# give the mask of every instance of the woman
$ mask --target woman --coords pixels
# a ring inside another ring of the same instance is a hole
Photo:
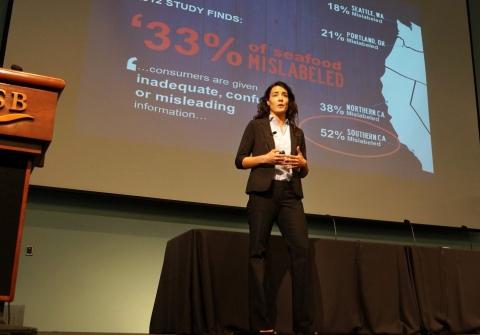
[[[294,95],[290,87],[283,82],[276,82],[268,87],[258,106],[257,115],[246,127],[234,162],[239,169],[251,169],[246,189],[249,199],[247,206],[249,229],[249,266],[250,326],[253,331],[264,334],[274,333],[271,307],[274,297],[268,296],[265,257],[272,226],[276,222],[287,244],[291,260],[293,319],[295,333],[310,334],[311,321],[308,313],[307,296],[309,292],[308,257],[308,235],[302,201],[303,195],[301,181],[308,173],[305,142],[303,131],[296,124],[298,111]]]

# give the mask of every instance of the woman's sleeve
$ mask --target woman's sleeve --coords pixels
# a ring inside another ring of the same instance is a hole
[[[301,132],[301,138],[300,149],[304,158],[308,161],[307,157],[306,146],[305,138],[303,130]],[[307,167],[303,168],[300,169],[300,177],[303,178],[307,175],[309,171],[308,167],[308,163],[307,162]]]
[[[235,164],[238,169],[244,169],[242,162],[245,157],[249,157],[251,155],[254,143],[254,132],[253,121],[250,121],[245,130],[242,137],[237,153],[235,160]]]

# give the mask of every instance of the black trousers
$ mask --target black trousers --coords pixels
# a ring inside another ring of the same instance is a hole
[[[307,300],[310,289],[308,253],[308,234],[302,201],[293,192],[290,182],[280,181],[273,181],[270,190],[266,192],[250,194],[247,207],[249,226],[249,292],[250,324],[251,330],[255,331],[274,328],[272,311],[275,303],[275,298],[268,287],[268,267],[266,263],[266,251],[273,224],[276,222],[287,245],[290,256],[291,266],[293,323],[295,333],[310,333],[311,322]]]

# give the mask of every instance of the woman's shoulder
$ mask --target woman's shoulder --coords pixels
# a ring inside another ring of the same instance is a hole
[[[305,136],[303,135],[304,133],[303,131],[299,126],[295,125],[293,131],[294,134],[298,136]]]
[[[254,120],[253,118],[252,122],[259,123],[265,123],[269,122],[269,120],[268,116],[263,116],[259,117],[254,117]]]
[[[248,125],[247,126],[257,127],[262,126],[268,123],[268,118],[267,118],[261,117],[263,118],[255,118],[249,121]]]
[[[303,133],[302,127],[301,129],[299,126],[295,126],[295,131],[300,132],[298,133]]]

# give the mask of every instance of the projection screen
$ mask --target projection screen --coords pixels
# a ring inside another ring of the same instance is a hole
[[[34,170],[32,181],[35,185],[230,206],[245,206],[247,197],[244,192],[248,171],[234,168],[234,158],[244,127],[255,116],[258,100],[270,82],[281,80],[292,86],[300,109],[298,123],[305,132],[310,173],[303,181],[306,213],[395,221],[409,220],[416,223],[480,228],[480,156],[471,53],[465,2],[456,0],[422,1],[335,0],[195,1],[152,0],[53,1],[15,0],[4,64],[20,64],[25,71],[63,78],[68,83],[58,105],[54,139],[48,151],[44,168]]]

